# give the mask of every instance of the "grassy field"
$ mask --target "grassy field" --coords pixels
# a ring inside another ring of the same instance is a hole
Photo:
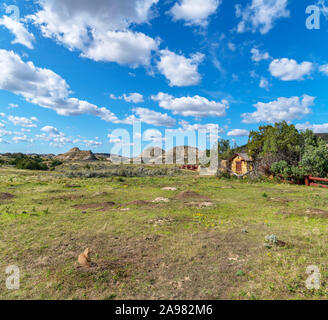
[[[5,168],[0,168],[0,299],[326,299],[328,292],[327,246],[328,240],[328,190],[281,184],[265,183],[251,183],[192,175],[172,177],[70,179],[59,175],[55,172],[31,172]],[[5,268],[9,265],[17,265],[21,272],[20,290],[7,290],[5,286]],[[306,270],[309,265],[319,266],[321,274],[321,288],[317,290],[307,290],[305,283],[308,276]],[[78,267],[77,257],[86,248],[92,249],[92,267],[86,270]],[[275,234],[286,246],[273,246],[270,250],[264,246],[265,235]],[[163,190],[166,186],[177,190]]]

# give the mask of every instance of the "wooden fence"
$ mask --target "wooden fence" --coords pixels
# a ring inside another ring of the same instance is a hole
[[[319,178],[311,176],[309,176],[305,178],[305,182],[306,186],[320,187],[324,188],[328,188],[328,185],[326,184],[320,184],[315,182],[327,182],[328,184],[328,179],[326,178]]]
[[[197,171],[199,168],[199,166],[197,165],[184,165],[180,167],[180,169],[185,170]]]

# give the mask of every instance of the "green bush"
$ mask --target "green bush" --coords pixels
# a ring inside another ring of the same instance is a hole
[[[49,169],[47,165],[43,162],[42,158],[38,157],[31,158],[25,155],[21,154],[18,154],[14,156],[14,158],[9,163],[10,165],[14,165],[17,169],[30,170],[40,170],[44,171]]]
[[[23,159],[16,162],[16,168],[20,169],[29,170],[44,170],[42,171],[48,170],[48,166],[45,164],[41,162],[37,161],[33,159]]]
[[[217,173],[217,177],[221,179],[231,179],[231,175],[227,172],[223,172],[219,170]]]
[[[63,164],[64,163],[59,160],[55,159],[56,160],[52,160],[50,164],[50,168],[54,168]]]

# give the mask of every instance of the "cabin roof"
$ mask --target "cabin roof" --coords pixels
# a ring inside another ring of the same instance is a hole
[[[238,156],[242,158],[247,162],[252,162],[251,158],[249,157],[247,153],[237,153],[229,160],[231,161],[236,157]]]

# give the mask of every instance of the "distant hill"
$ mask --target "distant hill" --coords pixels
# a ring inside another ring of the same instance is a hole
[[[134,163],[136,163],[140,162],[140,157],[142,161],[142,162],[147,164],[151,163],[162,164],[164,158],[165,152],[162,148],[156,147],[152,147],[145,149],[139,157],[135,158],[132,159]]]
[[[62,161],[94,161],[98,160],[96,156],[91,152],[93,151],[82,151],[78,148],[73,148],[66,153],[56,156],[55,159]]]
[[[164,157],[166,163],[177,163],[181,164],[183,163],[185,164],[198,163],[200,158],[206,154],[206,151],[202,151],[197,148],[193,147],[185,146],[178,146],[166,152]]]

